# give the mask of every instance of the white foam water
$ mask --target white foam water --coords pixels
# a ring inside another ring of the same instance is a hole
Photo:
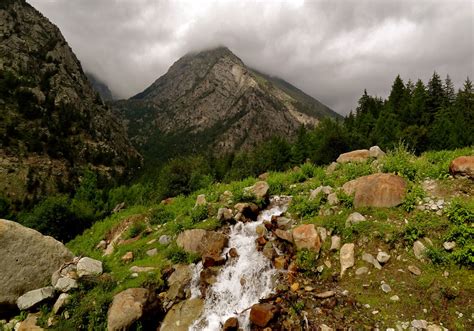
[[[230,259],[220,272],[215,283],[207,289],[203,314],[188,330],[195,331],[214,331],[221,330],[223,325],[229,317],[238,317],[240,327],[244,330],[250,330],[249,321],[249,307],[258,302],[260,298],[268,296],[273,290],[273,279],[276,272],[272,265],[270,260],[257,250],[255,241],[258,236],[256,232],[256,227],[275,215],[278,216],[287,210],[287,199],[276,197],[272,199],[268,209],[262,211],[255,222],[242,223],[240,222],[231,227],[229,238],[229,248],[224,252],[224,256],[230,248],[235,247],[239,255],[238,259]],[[196,281],[191,291],[195,297],[198,292]],[[198,265],[195,270],[196,274],[200,268]]]

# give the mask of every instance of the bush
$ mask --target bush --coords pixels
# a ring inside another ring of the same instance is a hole
[[[150,224],[154,225],[159,224],[163,224],[171,221],[175,218],[175,214],[167,209],[166,207],[162,205],[157,205],[159,206],[155,209],[154,209],[151,215],[150,222]]]
[[[296,264],[299,269],[306,273],[316,272],[317,267],[316,263],[319,256],[315,251],[310,250],[306,249],[301,249],[303,250],[298,251],[296,255]]]
[[[292,214],[294,214],[302,218],[306,218],[316,216],[321,206],[325,203],[327,198],[324,194],[319,194],[317,197],[311,200],[308,197],[298,196],[293,197],[288,210]]]
[[[382,171],[388,173],[395,173],[400,175],[410,180],[414,180],[417,176],[417,169],[416,165],[414,161],[414,155],[409,151],[405,145],[401,144],[393,150],[389,152],[383,160]]]
[[[201,205],[194,207],[190,212],[190,216],[193,224],[197,223],[204,220],[208,217],[208,207],[205,205]]]
[[[127,239],[134,238],[141,234],[146,229],[146,225],[144,222],[141,221],[133,223],[127,232],[126,237]]]
[[[472,243],[460,249],[455,251],[452,255],[453,260],[458,264],[472,268],[474,267],[474,243],[473,245]]]
[[[176,245],[170,245],[166,248],[165,253],[165,255],[167,259],[176,264],[177,263],[183,263],[187,264],[196,262],[200,258],[198,255],[194,254],[190,254],[186,252],[181,248]]]
[[[462,201],[458,199],[454,199],[449,206],[446,211],[449,221],[453,223],[458,225],[465,224],[470,224],[474,223],[474,200],[470,201]]]
[[[421,200],[425,195],[425,193],[421,186],[417,185],[410,185],[409,189],[405,197],[402,207],[405,211],[409,212],[415,209],[417,202]]]
[[[26,226],[37,230],[43,234],[52,236],[59,240],[66,242],[70,240],[87,228],[90,227],[94,220],[94,209],[84,201],[70,200],[66,195],[58,195],[49,197],[35,206],[32,212],[20,214],[20,223]]]

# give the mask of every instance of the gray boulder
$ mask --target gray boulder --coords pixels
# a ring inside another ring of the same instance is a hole
[[[81,277],[91,275],[99,275],[103,272],[102,263],[103,262],[88,257],[84,257],[79,260],[79,261],[77,265],[77,273],[79,277]]]
[[[73,255],[63,244],[51,237],[45,236],[34,230],[23,226],[18,223],[6,220],[0,219],[0,311],[5,312],[16,308],[16,302],[18,298],[27,292],[49,284],[52,274],[65,262],[73,259]]]

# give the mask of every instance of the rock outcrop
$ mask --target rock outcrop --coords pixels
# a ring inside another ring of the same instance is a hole
[[[321,241],[318,233],[314,225],[315,224],[305,224],[294,228],[292,234],[294,243],[297,249],[306,249],[315,251],[319,253],[321,246]]]
[[[166,315],[161,325],[160,331],[187,331],[192,324],[201,314],[203,310],[204,304],[203,300],[199,298],[189,299],[190,300],[183,301],[173,306],[169,312]]]
[[[113,300],[109,308],[107,317],[108,331],[115,331],[128,330],[134,322],[138,321],[143,316],[144,309],[149,297],[149,290],[142,288],[130,288],[123,291],[114,296]]]
[[[8,1],[1,2],[0,10],[0,101],[0,189],[10,201],[17,203],[39,199],[50,193],[71,191],[77,183],[82,169],[88,167],[99,173],[104,180],[109,180],[128,177],[136,166],[140,166],[141,158],[129,141],[121,123],[102,102],[85,75],[79,62],[57,27],[24,0]]]
[[[0,219],[0,266],[0,311],[6,311],[12,308],[16,307],[16,302],[19,297],[27,292],[49,284],[52,275],[63,263],[73,259],[73,255],[63,244],[51,237],[44,236],[36,231],[25,227],[15,222]]]
[[[348,182],[343,185],[343,189],[345,193],[350,195],[354,194],[354,205],[356,208],[363,207],[393,207],[402,203],[406,193],[407,184],[405,180],[399,176],[391,174],[379,173],[371,175],[364,176]]]

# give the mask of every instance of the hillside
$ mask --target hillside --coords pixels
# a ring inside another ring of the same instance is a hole
[[[103,101],[110,101],[114,100],[114,97],[108,86],[97,77],[93,74],[88,72],[86,75],[91,84],[95,91],[97,91],[101,97]]]
[[[0,3],[0,147],[0,200],[5,200],[17,206],[25,205],[54,192],[71,192],[76,184],[84,168],[90,168],[100,174],[103,181],[110,181],[128,177],[141,164],[141,157],[130,143],[122,125],[103,103],[88,81],[78,60],[56,26],[23,0],[7,0]]]
[[[128,100],[116,102],[113,107],[127,120],[129,135],[134,144],[148,159],[165,158],[183,153],[208,151],[209,149],[220,155],[241,150],[246,150],[273,136],[294,137],[301,124],[311,127],[317,125],[320,119],[328,116],[336,118],[340,116],[318,101],[310,97],[284,81],[266,76],[248,68],[242,61],[227,48],[222,47],[214,49],[186,55],[173,64],[165,75],[161,77],[145,90]]]
[[[123,327],[130,330],[143,329],[185,330],[194,323],[194,330],[226,322],[229,331],[237,324],[247,329],[293,330],[351,328],[450,329],[470,330],[474,327],[472,304],[474,289],[472,280],[474,207],[472,177],[473,149],[469,148],[452,151],[429,152],[417,157],[400,148],[385,154],[376,149],[341,155],[337,162],[323,168],[307,163],[286,172],[270,172],[261,176],[227,184],[215,184],[185,197],[181,196],[153,204],[132,206],[105,219],[68,244],[74,255],[91,257],[102,262],[105,273],[93,279],[78,279],[84,285],[69,291],[71,298],[56,316],[44,307],[36,317],[40,324],[53,316],[56,330],[81,328],[98,330]],[[147,303],[140,312],[116,309],[121,299]],[[465,163],[458,156],[470,155],[471,168]],[[148,299],[140,301],[138,294],[143,292]]]

